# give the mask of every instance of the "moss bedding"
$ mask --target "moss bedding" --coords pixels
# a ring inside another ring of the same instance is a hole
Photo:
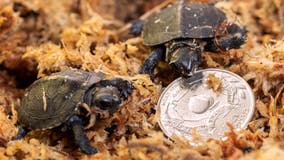
[[[226,12],[231,21],[243,24],[249,30],[247,43],[240,49],[218,54],[204,53],[202,67],[207,68],[211,67],[229,70],[243,77],[250,85],[255,93],[256,101],[256,111],[248,129],[237,132],[230,126],[230,132],[226,133],[227,140],[221,141],[212,139],[204,142],[196,133],[195,138],[200,142],[201,146],[192,146],[184,140],[174,136],[175,141],[171,141],[164,136],[158,125],[155,106],[164,85],[172,81],[175,77],[165,77],[171,70],[165,63],[159,66],[160,73],[153,83],[147,75],[138,74],[140,66],[151,50],[144,46],[140,37],[132,37],[124,32],[120,32],[129,22],[148,12],[155,6],[161,7],[162,0],[143,1],[139,0],[133,2],[129,0],[101,0],[74,0],[66,1],[50,0],[46,1],[32,0],[5,0],[0,2],[0,145],[0,159],[161,159],[282,159],[284,155],[284,66],[284,2],[280,0],[234,0],[217,2],[216,6]],[[100,70],[108,73],[108,78],[115,77],[121,77],[132,81],[136,89],[120,110],[108,119],[96,122],[95,126],[86,130],[87,135],[93,145],[99,149],[100,153],[90,156],[82,154],[74,145],[70,135],[55,130],[51,131],[31,132],[24,139],[17,141],[10,140],[17,132],[17,110],[25,88],[37,78],[47,76],[54,72],[63,70],[69,67],[80,68],[87,70]],[[203,0],[203,2],[210,2],[210,0]]]

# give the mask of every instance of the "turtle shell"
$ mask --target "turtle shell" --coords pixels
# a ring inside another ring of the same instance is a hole
[[[36,81],[27,89],[20,106],[18,114],[18,120],[21,125],[32,130],[52,128],[60,125],[69,119],[73,115],[75,114],[76,109],[80,104],[83,100],[85,94],[88,89],[96,83],[103,79],[105,76],[105,74],[101,72],[89,72],[82,70],[73,69],[69,69],[64,71],[56,73],[44,78],[40,79]]]
[[[145,21],[143,30],[142,35],[145,44],[151,46],[161,44],[174,39],[181,38],[210,38],[214,37],[215,31],[220,25],[220,24],[226,20],[226,15],[220,10],[214,7],[213,5],[197,3],[187,3],[181,0],[181,2],[169,7],[164,9],[157,14],[151,17],[146,21]]]

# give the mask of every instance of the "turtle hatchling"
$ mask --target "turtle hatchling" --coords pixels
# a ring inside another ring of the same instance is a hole
[[[108,112],[113,114],[121,105],[121,101],[127,99],[134,88],[131,82],[118,78],[107,80],[102,80],[105,78],[105,74],[101,72],[94,72],[75,69],[69,69],[64,71],[52,74],[51,75],[40,79],[34,82],[31,86],[27,88],[25,95],[22,99],[18,114],[18,120],[19,128],[18,135],[13,139],[20,139],[26,134],[28,130],[39,130],[50,129],[61,126],[67,126],[68,130],[73,132],[75,144],[77,144],[81,150],[88,155],[97,153],[99,151],[90,144],[88,139],[84,131],[84,122],[87,122],[89,117],[86,113],[87,109],[81,110],[88,105],[89,111],[93,108],[97,108],[96,113]],[[99,115],[95,117],[99,118]]]
[[[213,4],[193,3],[189,3],[182,0],[181,1],[173,5],[162,10],[158,13],[150,17],[143,22],[140,20],[134,22],[131,28],[131,33],[135,35],[142,33],[144,44],[152,47],[152,52],[148,58],[144,62],[139,72],[149,74],[152,79],[154,78],[154,69],[159,61],[165,61],[172,65],[175,70],[183,77],[189,77],[197,69],[201,62],[201,53],[204,51],[216,52],[225,51],[232,49],[238,49],[246,40],[246,29],[234,23],[228,23],[225,13],[218,9]]]

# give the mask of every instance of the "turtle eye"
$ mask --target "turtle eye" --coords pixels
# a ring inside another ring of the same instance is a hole
[[[109,110],[110,112],[114,112],[119,106],[121,102],[121,101],[119,97],[119,93],[116,88],[112,87],[103,87],[105,88],[100,88],[94,93],[93,102],[93,103],[101,109],[104,110]]]
[[[119,98],[117,97],[111,96],[107,96],[100,99],[102,100],[97,103],[99,103],[99,107],[104,110],[106,110],[110,108],[118,107],[120,103],[121,103]]]

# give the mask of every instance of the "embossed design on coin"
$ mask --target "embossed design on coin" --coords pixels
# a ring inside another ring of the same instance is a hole
[[[228,71],[217,69],[208,69],[204,70],[201,70],[195,73],[193,80],[185,80],[181,78],[177,79],[166,88],[160,97],[158,104],[158,108],[160,116],[159,124],[166,135],[170,137],[174,135],[192,140],[192,129],[196,128],[197,132],[206,139],[211,138],[221,138],[224,136],[224,132],[228,131],[227,123],[232,124],[235,129],[240,128],[245,128],[253,116],[255,102],[253,93],[249,85],[240,76]],[[207,82],[209,73],[222,81],[222,91],[217,93],[211,87],[210,89]]]

